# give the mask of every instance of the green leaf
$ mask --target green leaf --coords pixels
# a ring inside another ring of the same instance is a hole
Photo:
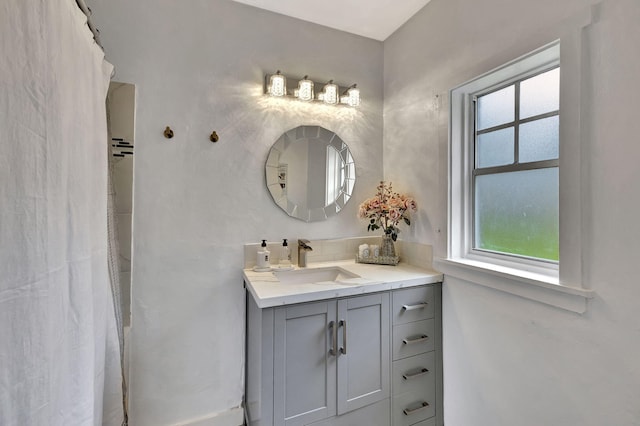
[[[404,222],[409,226],[411,225],[409,218],[405,217],[404,218]]]

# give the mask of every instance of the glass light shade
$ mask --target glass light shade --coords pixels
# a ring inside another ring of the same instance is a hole
[[[273,96],[284,96],[286,93],[286,79],[284,75],[280,74],[280,71],[277,71],[277,73],[271,76],[270,79],[269,93]]]
[[[310,80],[306,76],[301,80],[299,82],[298,93],[297,97],[301,100],[306,101],[310,101],[314,99],[314,82]]]
[[[356,85],[353,85],[352,87],[348,89],[347,94],[347,104],[352,107],[356,107],[360,105],[360,93],[359,89],[357,89]]]
[[[323,90],[324,98],[324,102],[328,104],[337,104],[339,101],[339,90],[337,85],[333,83],[333,79],[325,85]]]

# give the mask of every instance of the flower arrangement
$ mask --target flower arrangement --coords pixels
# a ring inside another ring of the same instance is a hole
[[[377,188],[377,195],[364,201],[359,207],[358,217],[362,219],[369,219],[368,231],[374,231],[380,228],[395,241],[400,230],[398,226],[402,220],[408,226],[411,224],[410,219],[410,211],[417,211],[417,203],[413,198],[393,191],[391,182],[387,184],[382,180]]]

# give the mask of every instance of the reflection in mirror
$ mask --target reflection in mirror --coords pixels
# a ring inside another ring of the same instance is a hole
[[[355,163],[349,148],[338,135],[319,126],[300,126],[284,133],[273,145],[268,156],[265,170],[267,187],[277,205],[291,216],[308,222],[324,220],[340,211],[350,199],[355,183]]]

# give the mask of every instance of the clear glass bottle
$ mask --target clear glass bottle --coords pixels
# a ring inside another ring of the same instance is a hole
[[[280,265],[286,267],[290,267],[291,265],[291,251],[288,245],[287,239],[283,239],[279,262]]]

